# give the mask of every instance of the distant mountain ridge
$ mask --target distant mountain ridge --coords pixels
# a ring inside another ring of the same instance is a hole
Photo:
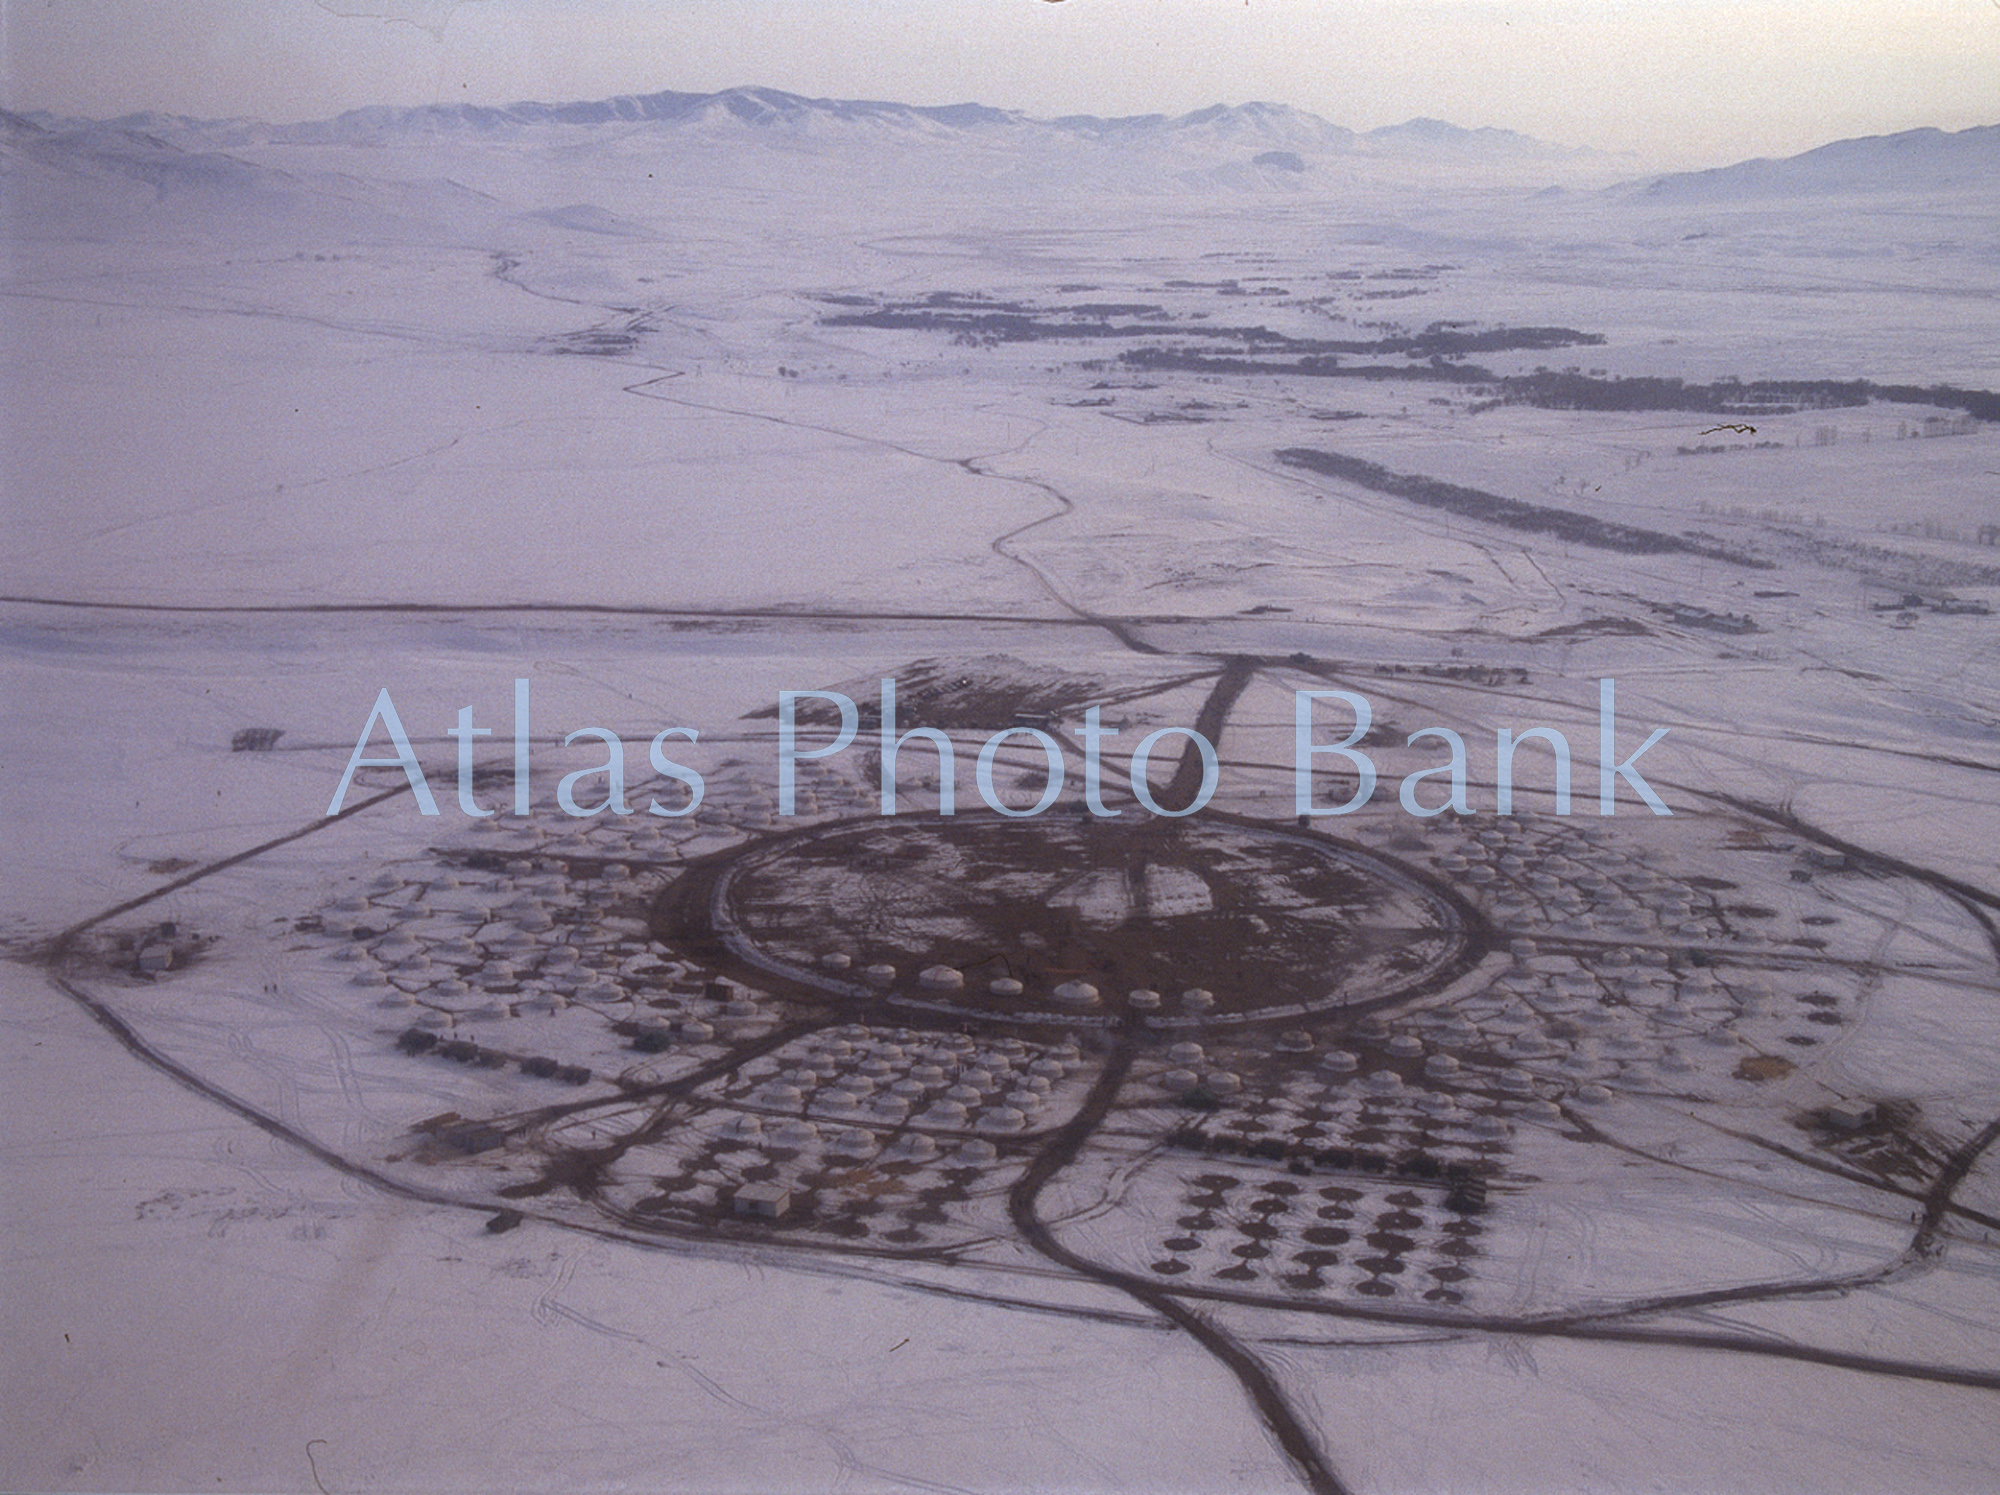
[[[110,127],[213,146],[260,144],[333,144],[441,134],[494,135],[540,127],[651,126],[762,131],[803,136],[873,132],[898,138],[1071,139],[1117,144],[1236,146],[1314,155],[1560,159],[1595,154],[1585,149],[1552,144],[1507,129],[1467,128],[1424,118],[1360,133],[1293,106],[1258,101],[1209,107],[1178,115],[1157,114],[1117,117],[1070,115],[1046,119],[975,103],[923,107],[890,101],[811,98],[771,88],[744,86],[713,93],[661,92],[564,103],[523,102],[501,106],[455,103],[405,107],[370,106],[318,121],[276,125],[248,119],[208,120],[144,112],[98,123],[33,116],[36,122],[53,128]]]
[[[665,91],[555,104],[376,106],[304,123],[195,119],[147,112],[99,122],[0,112],[0,176],[13,166],[133,184],[147,192],[277,202],[307,188],[337,194],[346,190],[330,175],[353,167],[296,160],[283,147],[532,143],[541,138],[568,145],[646,141],[685,159],[756,159],[789,170],[808,162],[947,183],[973,181],[1039,191],[1052,182],[1118,191],[1312,192],[1335,179],[1523,182],[1544,171],[1594,174],[1597,186],[1631,203],[1696,208],[1762,199],[1862,192],[2000,190],[2000,124],[1949,132],[1933,128],[1837,141],[1791,156],[1609,184],[1616,158],[1501,129],[1464,127],[1427,117],[1359,133],[1292,106],[1259,101],[1167,114],[1039,117],[974,103],[924,107],[891,101],[810,98],[771,88],[742,87],[711,93]],[[565,218],[564,226],[610,233],[610,227]],[[453,176],[448,161],[431,168],[441,180]]]
[[[1790,157],[1754,159],[1719,168],[1661,176],[1621,189],[1660,202],[1689,203],[1791,195],[1819,195],[1849,191],[1934,190],[2000,184],[2000,123],[1950,132],[1926,127],[1887,135],[1844,138]]]

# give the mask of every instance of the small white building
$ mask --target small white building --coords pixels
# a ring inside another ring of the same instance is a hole
[[[791,1192],[783,1186],[773,1182],[745,1184],[736,1189],[732,1199],[733,1212],[737,1215],[768,1219],[782,1218],[788,1213],[791,1202]]]

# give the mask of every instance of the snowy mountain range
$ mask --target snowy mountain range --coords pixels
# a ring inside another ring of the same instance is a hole
[[[1082,140],[1124,144],[1238,146],[1316,154],[1454,155],[1555,160],[1593,153],[1505,130],[1464,128],[1430,118],[1359,133],[1292,106],[1263,102],[1217,105],[1180,115],[1153,114],[1110,118],[1076,114],[1047,120],[973,103],[931,107],[884,101],[819,99],[762,87],[739,87],[715,93],[663,92],[557,104],[527,102],[498,107],[464,104],[363,108],[322,121],[278,125],[247,119],[207,120],[152,113],[135,113],[102,124],[193,145],[369,143],[425,135],[496,136],[543,127],[653,127],[800,138],[874,136],[885,139],[999,141]],[[28,120],[49,129],[74,129],[89,123],[37,114]]]
[[[1370,180],[1387,187],[1452,184],[1539,189],[1560,176],[1636,203],[1688,206],[1855,192],[1985,192],[2000,187],[2000,124],[1949,133],[1928,129],[1835,142],[1793,157],[1620,182],[1621,159],[1496,128],[1469,129],[1426,117],[1360,133],[1291,106],[1261,102],[1214,106],[1179,115],[1035,117],[974,103],[931,107],[884,101],[816,99],[768,88],[742,87],[715,93],[662,92],[583,102],[365,108],[314,122],[280,124],[141,113],[102,122],[0,112],[0,168],[17,189],[83,179],[95,184],[93,213],[119,219],[133,209],[291,210],[306,197],[340,202],[342,213],[466,221],[498,206],[459,170],[471,157],[525,150],[582,150],[604,163],[644,155],[649,168],[674,161],[786,191],[829,174],[986,191],[1309,193]],[[421,177],[379,181],[367,162],[384,146],[420,167]],[[74,202],[35,198],[58,217],[86,210]]]

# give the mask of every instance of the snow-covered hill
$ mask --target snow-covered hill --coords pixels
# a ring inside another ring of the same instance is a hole
[[[1456,157],[1470,159],[1561,160],[1597,154],[1585,148],[1555,145],[1515,131],[1486,127],[1470,129],[1432,118],[1416,118],[1399,125],[1378,128],[1361,137],[1366,147],[1378,153],[1406,158]]]
[[[1949,132],[1927,127],[1888,135],[1839,140],[1792,157],[1779,159],[1759,158],[1716,169],[1662,176],[1627,189],[1656,201],[1691,204],[1763,197],[1818,195],[1863,191],[1945,191],[2000,184],[2000,124]]]
[[[157,117],[137,117],[106,124],[42,121],[8,113],[0,118],[0,185],[8,233],[17,240],[94,240],[124,235],[143,225],[159,232],[209,234],[226,222],[234,235],[253,239],[262,233],[292,234],[313,223],[321,230],[382,236],[459,234],[491,222],[499,210],[480,193],[440,177],[363,176],[314,163],[259,161],[244,153],[204,143],[203,132]]]

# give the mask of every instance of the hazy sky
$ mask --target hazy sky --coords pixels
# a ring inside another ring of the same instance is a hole
[[[1688,0],[1656,5],[1623,0],[318,0],[0,0],[5,104],[102,118],[141,109],[296,121],[371,103],[554,101],[669,89],[702,92],[752,82],[816,96],[889,98],[927,104],[974,101],[1040,114],[1173,112],[1258,98],[1290,103],[1362,129],[1422,115],[1511,128],[1566,143],[1717,160],[1795,151],[1837,137],[1930,125],[1952,128],[2000,122],[2000,0]]]

